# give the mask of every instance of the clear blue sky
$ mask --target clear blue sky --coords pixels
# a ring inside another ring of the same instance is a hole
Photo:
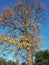
[[[49,50],[49,0],[40,0],[42,2],[45,3],[46,8],[47,9],[45,13],[46,13],[46,20],[43,21],[43,23],[42,23],[42,29],[41,32],[42,34],[41,34],[44,37],[44,42],[46,43],[43,46],[41,49],[45,50],[45,49],[48,49]],[[0,12],[3,7],[8,5],[7,4],[9,4],[10,1],[13,6],[14,2],[17,0],[0,0]],[[5,33],[3,31],[5,31],[6,32],[6,30],[1,30],[1,28],[0,28],[0,35],[1,33]],[[8,6],[9,6],[9,5]]]

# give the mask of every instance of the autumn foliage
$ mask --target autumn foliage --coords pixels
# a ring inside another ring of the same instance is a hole
[[[8,28],[7,32],[3,35],[0,35],[0,40],[2,40],[4,44],[6,42],[7,44],[7,42],[16,45],[14,46],[15,50],[13,51],[18,50],[19,51],[20,50],[25,49],[27,51],[28,57],[28,65],[32,65],[31,50],[33,53],[33,51],[37,52],[35,51],[39,50],[40,46],[40,42],[44,41],[43,40],[43,37],[40,37],[39,33],[41,28],[40,20],[43,18],[41,17],[43,14],[44,9],[45,11],[44,4],[40,2],[38,4],[36,0],[33,1],[33,2],[29,0],[23,0],[21,1],[19,3],[19,1],[15,3],[15,5],[11,7],[5,7],[4,6],[3,11],[4,12],[0,13],[0,27],[3,28]],[[20,32],[17,38],[17,30]],[[17,52],[18,51],[15,52],[16,54]]]

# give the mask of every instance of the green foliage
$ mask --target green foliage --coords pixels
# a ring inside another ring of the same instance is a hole
[[[37,53],[36,53],[35,57],[36,55],[35,64],[36,65],[49,65],[49,51],[47,50],[45,51],[41,51]]]
[[[0,59],[0,65],[15,65],[17,64],[11,61],[8,61],[8,62],[2,59]]]
[[[26,62],[23,62],[22,65],[27,65]]]

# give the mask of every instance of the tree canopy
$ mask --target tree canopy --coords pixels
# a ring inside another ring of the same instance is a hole
[[[31,64],[32,65],[32,58],[31,59],[32,54],[31,56],[32,52],[34,52],[38,51],[41,46],[42,40],[43,42],[43,36],[42,38],[39,34],[41,27],[41,22],[43,15],[43,13],[45,9],[44,4],[40,2],[38,2],[35,0],[32,1],[28,0],[22,0],[17,2],[16,2],[14,6],[10,7],[5,7],[3,8],[3,12],[0,13],[0,27],[3,29],[7,28],[7,32],[5,34],[1,35],[0,36],[0,44],[5,46],[4,47],[1,51],[5,51],[6,50],[8,49],[8,50],[8,53],[6,54],[8,54],[12,52],[12,51],[16,53],[15,54],[16,56],[18,52],[19,53],[20,50],[24,50],[25,49],[27,53],[27,55],[28,65],[30,65]],[[11,46],[12,44],[12,49],[9,49],[8,48],[10,47],[8,46]],[[6,55],[5,53],[4,55]]]

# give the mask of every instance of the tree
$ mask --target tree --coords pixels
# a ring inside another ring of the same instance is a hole
[[[27,65],[24,61],[22,64],[23,65]]]
[[[1,41],[0,42],[1,44],[4,43],[8,44],[7,43],[9,44],[9,45],[7,46],[5,47],[10,47],[8,46],[10,45],[12,45],[14,44],[14,49],[16,50],[14,50],[17,55],[17,52],[19,52],[19,50],[25,49],[27,52],[27,57],[28,65],[32,65],[33,64],[32,59],[32,51],[34,55],[34,51],[35,53],[38,49],[39,50],[41,44],[38,42],[42,42],[43,40],[43,38],[39,36],[40,28],[41,27],[40,22],[42,19],[44,9],[45,11],[44,4],[40,2],[38,2],[35,0],[32,1],[28,0],[22,0],[19,2],[20,1],[16,2],[16,4],[14,6],[10,7],[5,7],[4,6],[3,11],[0,15],[0,27],[5,29],[6,28],[7,28],[7,32],[3,35],[0,35],[0,40],[3,40]],[[13,47],[12,50],[11,48],[9,53],[13,51]],[[11,43],[12,44],[10,44],[8,43]],[[17,32],[18,30],[18,34]]]
[[[4,59],[0,58],[0,65],[17,65],[15,62],[11,61],[5,61]]]
[[[48,65],[49,63],[49,51],[47,50],[43,51],[39,51],[38,53],[36,53],[35,57],[36,57],[35,61],[35,65]]]

